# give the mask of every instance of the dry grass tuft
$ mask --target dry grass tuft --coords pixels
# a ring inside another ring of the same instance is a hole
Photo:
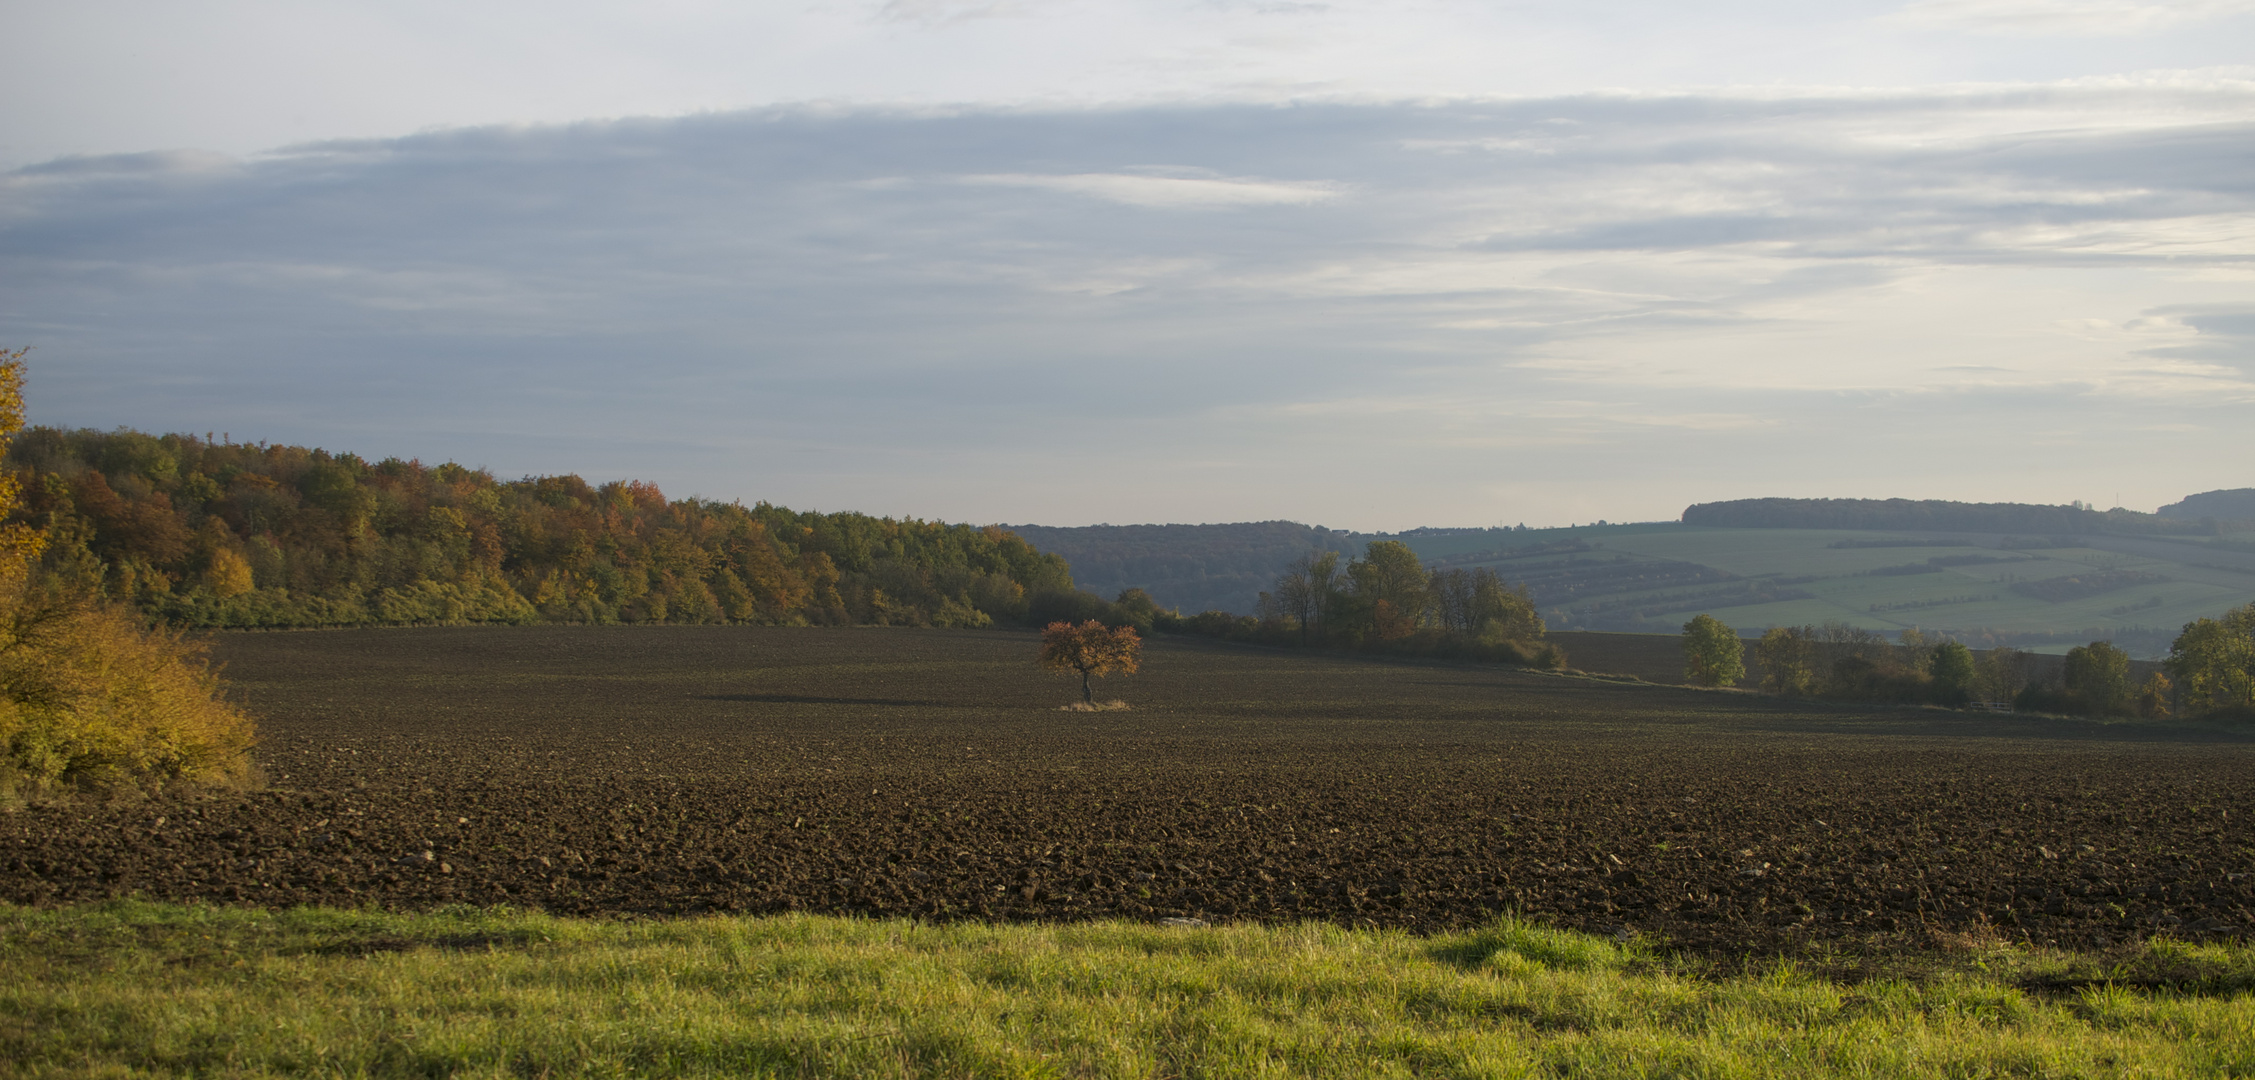
[[[1131,707],[1123,700],[1113,700],[1106,702],[1077,702],[1059,707],[1061,711],[1086,712],[1127,711]]]
[[[1933,946],[1944,952],[1987,952],[2011,947],[2010,941],[1994,926],[1983,919],[1960,931],[1937,930],[1931,935]]]

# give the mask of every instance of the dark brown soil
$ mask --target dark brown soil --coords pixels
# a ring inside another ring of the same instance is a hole
[[[1163,639],[1147,648],[1144,674],[1103,684],[1130,712],[1059,712],[1078,687],[1036,670],[1031,634],[957,631],[545,627],[250,634],[219,637],[216,650],[263,724],[264,791],[43,807],[0,815],[0,900],[41,905],[126,895],[269,905],[515,905],[572,914],[814,911],[950,919],[1316,919],[1427,930],[1467,926],[1510,910],[1593,932],[1648,932],[1690,949],[1722,952],[1927,946],[1971,933],[2088,947],[2150,935],[2242,937],[2255,922],[2254,739],[2225,733],[1780,703],[1751,695],[1605,683],[1505,670],[1382,662]]]

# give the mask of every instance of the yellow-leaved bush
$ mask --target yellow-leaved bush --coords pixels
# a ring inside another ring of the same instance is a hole
[[[239,783],[247,779],[255,729],[252,719],[224,699],[219,678],[198,647],[172,632],[145,630],[133,616],[112,607],[84,607],[34,615],[27,633],[0,646],[0,744],[16,795],[72,789],[110,790],[157,787],[176,782]]]
[[[255,726],[250,717],[225,700],[221,682],[201,647],[175,632],[147,630],[135,614],[59,586],[34,583],[30,565],[46,540],[41,531],[21,522],[0,526],[0,797],[14,798],[73,790],[115,791],[161,787],[180,782],[239,783],[250,778]],[[25,350],[0,351],[0,452],[22,424],[22,360]],[[14,510],[20,479],[0,476],[0,516]]]

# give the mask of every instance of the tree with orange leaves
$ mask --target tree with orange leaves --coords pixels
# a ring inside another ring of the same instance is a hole
[[[12,350],[0,349],[0,456],[4,456],[12,437],[24,427],[24,406],[22,394],[24,365],[23,360],[30,350],[25,347]],[[45,532],[23,524],[0,525],[0,575],[11,575],[22,571],[45,550]],[[0,517],[5,517],[16,509],[22,490],[21,480],[13,473],[0,469]]]
[[[1076,626],[1063,621],[1047,624],[1042,633],[1043,647],[1039,662],[1043,668],[1063,673],[1078,672],[1081,677],[1085,705],[1093,705],[1091,678],[1112,673],[1134,674],[1139,666],[1141,640],[1132,626],[1109,628],[1094,619]]]

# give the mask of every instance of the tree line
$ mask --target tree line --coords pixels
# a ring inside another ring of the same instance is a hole
[[[2132,677],[2130,656],[2107,640],[2070,648],[2055,672],[2039,672],[2034,656],[2006,646],[1976,653],[1960,642],[1905,629],[1896,639],[1841,623],[1768,629],[1751,650],[1761,668],[1760,689],[1773,694],[1887,703],[1974,706],[2100,717],[2163,719],[2178,716],[2255,719],[2255,603],[2187,624],[2172,645],[2162,669],[2137,682]],[[1745,643],[1726,625],[1704,613],[1683,626],[1687,677],[1702,685],[1729,686],[1745,677]]]
[[[1109,616],[1144,629],[1295,646],[1345,648],[1408,655],[1422,655],[1557,667],[1564,665],[1564,652],[1544,641],[1545,627],[1524,587],[1511,587],[1491,569],[1428,568],[1405,543],[1397,540],[1368,541],[1361,557],[1344,559],[1337,550],[1311,550],[1294,560],[1257,599],[1256,614],[1242,615],[1216,610],[1189,616],[1159,610],[1140,589],[1126,590],[1110,608]]]
[[[1191,611],[1222,610],[1243,612],[1253,610],[1257,596],[1287,562],[1310,549],[1352,553],[1361,546],[1354,534],[1284,520],[1209,525],[1159,524],[1058,527],[1031,525],[1005,526],[1043,550],[1056,553],[1070,562],[1077,584],[1103,596],[1115,596],[1129,587],[1142,587],[1167,607]]]
[[[502,480],[483,470],[391,458],[375,462],[315,448],[135,432],[33,428],[8,447],[6,469],[24,491],[15,519],[47,532],[41,574],[138,609],[152,620],[183,627],[288,627],[489,622],[862,624],[952,627],[1038,622],[1094,599],[1075,592],[1068,564],[1004,529],[667,497],[654,484],[632,481],[592,484],[573,474]]]

